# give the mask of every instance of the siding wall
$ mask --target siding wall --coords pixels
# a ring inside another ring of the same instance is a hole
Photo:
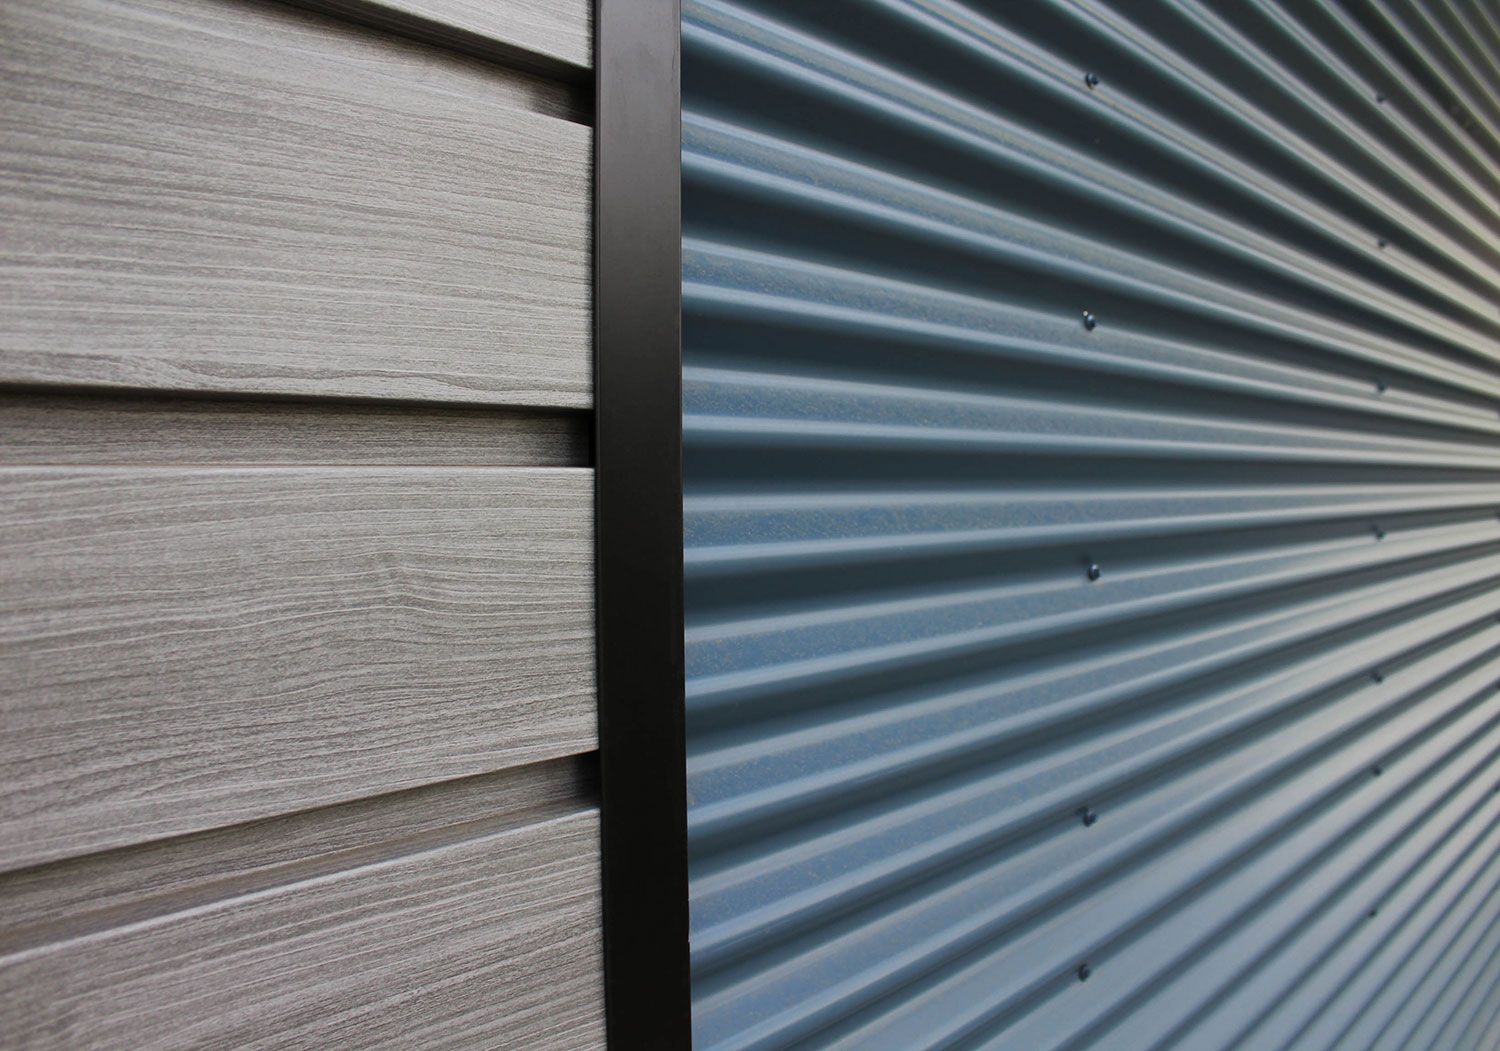
[[[590,241],[590,11],[586,1],[351,0],[299,6],[253,0],[18,0],[0,7],[0,636],[0,1045],[12,1048],[334,1046],[587,1047],[603,1041],[595,749]]]
[[[1480,0],[872,0],[856,5],[774,0],[693,0],[683,6],[683,157],[688,771],[695,1037],[699,1051],[864,1048],[1042,1051],[1490,1051],[1500,1045],[1500,420],[1500,17]]]

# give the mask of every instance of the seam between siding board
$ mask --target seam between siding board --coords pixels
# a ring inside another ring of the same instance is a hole
[[[478,1046],[509,1048],[600,1046],[602,1032],[597,873],[597,815],[583,811],[201,906],[0,960],[0,1008],[12,1022],[7,1035],[27,1047],[80,1049],[117,1046],[122,1037],[133,1046],[340,1046],[383,1047]]]
[[[586,753],[482,775],[52,863],[0,875],[0,893],[14,924],[0,933],[0,958],[51,948],[68,941],[395,860],[597,809],[596,754]]]
[[[591,9],[586,0],[569,0],[565,3],[548,0],[503,0],[499,2],[466,2],[462,0],[285,0],[297,6],[406,37],[570,85],[591,87]],[[578,100],[590,123],[592,104],[580,94]]]
[[[0,465],[153,466],[212,465],[590,467],[590,418],[583,411],[544,411],[447,405],[163,396],[149,393],[0,391]]]

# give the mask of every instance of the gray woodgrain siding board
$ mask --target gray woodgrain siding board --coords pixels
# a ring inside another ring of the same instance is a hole
[[[33,1049],[334,1047],[559,1049],[603,1047],[597,814],[586,811],[167,915],[0,958],[0,1018],[5,1018],[5,1046]]]
[[[0,326],[0,382],[435,400],[571,407],[590,405],[589,128],[422,81],[431,74],[400,45],[350,48],[301,12],[228,0],[15,0],[0,11]]]
[[[11,468],[0,471],[0,694],[0,870],[589,750],[595,746],[592,473],[581,469],[425,468]]]

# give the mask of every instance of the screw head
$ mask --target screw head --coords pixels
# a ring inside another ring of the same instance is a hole
[[[1086,570],[1088,580],[1092,582],[1098,582],[1102,577],[1102,568],[1096,563],[1090,563]]]
[[[1383,683],[1384,678],[1381,672],[1377,671],[1371,671],[1371,678],[1376,684]]]
[[[1376,777],[1381,776],[1383,772],[1383,768],[1377,764],[1372,770],[1372,775]]]
[[[1084,328],[1089,331],[1093,331],[1097,324],[1097,320],[1094,314],[1088,310],[1082,311],[1082,320]]]
[[[1092,827],[1098,820],[1097,814],[1093,809],[1086,807],[1078,809],[1077,813],[1084,827]]]
[[[1083,962],[1077,969],[1077,977],[1080,982],[1086,982],[1089,978],[1092,972],[1088,962]]]
[[[1385,531],[1378,525],[1372,526],[1374,535],[1377,540],[1383,540],[1386,535]]]
[[[1383,94],[1384,93],[1377,93],[1375,96],[1377,103],[1382,104],[1387,100]]]
[[[1374,383],[1374,388],[1377,395],[1384,394],[1388,388],[1386,383],[1382,380],[1376,380]]]
[[[1100,82],[1098,76],[1091,72],[1089,72],[1084,76],[1084,81],[1088,88],[1092,90],[1097,87]]]
[[[1386,248],[1388,242],[1383,238],[1378,238],[1377,243],[1378,247],[1382,249]]]
[[[1378,913],[1378,909],[1374,908],[1370,909],[1368,914],[1370,918],[1375,918]]]

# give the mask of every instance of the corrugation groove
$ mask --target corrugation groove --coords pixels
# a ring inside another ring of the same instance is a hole
[[[1243,0],[796,3],[792,0],[686,0],[683,24],[683,343],[688,787],[695,1046],[701,1049],[1379,1049],[1500,1047],[1500,14],[1479,0]]]

